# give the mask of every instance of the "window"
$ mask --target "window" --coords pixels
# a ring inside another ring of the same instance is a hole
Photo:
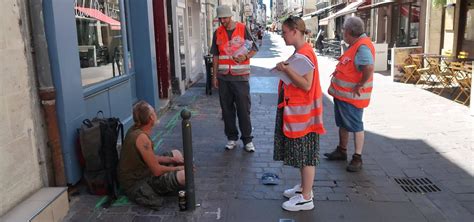
[[[419,40],[420,16],[420,8],[419,3],[409,3],[403,4],[398,6],[399,20],[398,22],[399,26],[397,37],[397,46],[416,46],[419,44]]]
[[[78,43],[79,55],[81,71],[82,85],[87,86],[113,78],[124,74],[124,60],[123,55],[121,21],[120,0],[76,0],[74,6]]]
[[[465,40],[474,41],[474,1],[472,1],[468,3],[468,5],[466,17],[466,23],[464,37]]]
[[[461,50],[462,51],[468,52],[470,58],[474,55],[474,0],[470,0],[467,4],[466,15],[465,20],[466,18],[464,33]]]
[[[192,13],[192,9],[189,5],[188,10],[188,33],[189,37],[192,37],[193,35],[193,22]]]

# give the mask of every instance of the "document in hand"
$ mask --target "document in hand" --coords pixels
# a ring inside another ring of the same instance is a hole
[[[298,75],[302,76],[310,72],[311,71],[315,69],[314,65],[310,60],[310,59],[305,56],[301,54],[295,53],[286,61],[291,69],[295,71]],[[279,71],[275,68],[269,71],[274,74],[278,74],[280,78],[284,83],[288,85],[288,84],[293,83],[292,82],[286,73]]]

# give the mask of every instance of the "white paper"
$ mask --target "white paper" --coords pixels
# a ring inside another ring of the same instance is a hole
[[[299,75],[301,76],[305,75],[311,71],[315,68],[312,62],[305,56],[301,54],[295,53],[285,62],[290,63],[287,65]],[[291,79],[287,76],[287,74],[281,71],[277,71],[276,67],[272,69],[269,71],[273,74],[274,74],[278,75],[283,82],[288,85],[288,84],[292,83]]]

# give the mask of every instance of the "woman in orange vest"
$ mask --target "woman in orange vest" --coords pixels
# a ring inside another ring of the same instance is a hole
[[[328,93],[334,97],[334,108],[336,125],[339,127],[339,144],[333,152],[323,154],[330,160],[337,160],[346,161],[347,157],[347,148],[349,137],[349,132],[354,133],[354,141],[355,151],[351,161],[346,169],[350,172],[356,172],[362,170],[362,152],[364,141],[364,128],[362,120],[363,113],[363,109],[369,105],[371,96],[375,54],[375,50],[370,38],[364,34],[364,23],[360,18],[353,16],[345,19],[343,26],[343,33],[344,41],[350,45],[349,47],[340,58],[332,77]]]
[[[283,195],[290,199],[282,204],[283,209],[290,211],[310,210],[314,208],[312,187],[315,175],[315,168],[319,161],[319,135],[325,133],[322,118],[323,111],[322,98],[322,93],[320,85],[317,61],[316,56],[312,48],[305,40],[304,34],[306,30],[305,22],[299,17],[290,16],[282,25],[282,34],[285,41],[286,45],[291,45],[295,47],[295,52],[293,56],[306,59],[312,66],[311,71],[304,73],[298,73],[285,61],[277,64],[276,69],[284,73],[292,81],[287,84],[282,81],[279,84],[279,101],[276,118],[274,153],[274,160],[283,161],[283,164],[296,167],[300,169],[301,177],[301,183],[290,189],[284,191]]]

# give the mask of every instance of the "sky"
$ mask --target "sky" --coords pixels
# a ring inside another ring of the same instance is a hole
[[[270,16],[271,15],[270,4],[270,0],[263,0],[263,2],[266,6],[267,7],[266,10],[267,16]]]

